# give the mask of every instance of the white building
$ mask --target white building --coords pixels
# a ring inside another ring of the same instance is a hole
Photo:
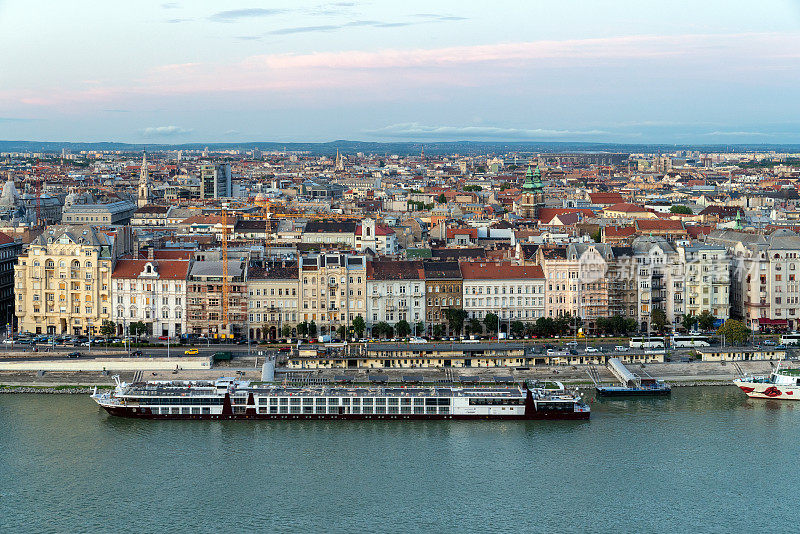
[[[367,313],[366,322],[369,330],[377,323],[384,322],[393,325],[400,321],[405,320],[411,325],[413,334],[414,324],[425,320],[425,285],[423,265],[421,261],[375,261],[367,263]]]
[[[191,263],[186,254],[179,258],[159,256],[158,252],[153,257],[145,259],[120,259],[116,264],[112,277],[112,319],[120,335],[127,333],[132,322],[143,322],[148,325],[153,336],[179,336],[186,332],[186,282]],[[165,251],[163,255],[174,255]]]
[[[502,322],[509,323],[513,321],[534,322],[539,318],[545,316],[545,277],[542,267],[538,265],[518,265],[502,262],[463,262],[461,266],[463,281],[463,308],[467,313],[467,317],[482,320],[489,312],[498,315]]]

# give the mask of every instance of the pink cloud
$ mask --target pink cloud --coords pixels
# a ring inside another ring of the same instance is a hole
[[[272,94],[313,103],[337,93],[337,98],[356,98],[366,95],[372,101],[393,98],[422,88],[437,87],[470,87],[495,84],[513,85],[520,72],[557,61],[566,68],[589,62],[591,68],[605,61],[622,61],[634,68],[642,62],[669,62],[672,69],[698,63],[730,69],[776,68],[775,62],[792,63],[798,58],[787,56],[786,50],[800,50],[800,34],[761,34],[648,35],[576,40],[523,42],[427,49],[325,52],[302,54],[276,54],[252,56],[235,63],[203,63],[191,62],[156,66],[139,79],[122,81],[118,84],[77,85],[73,88],[54,87],[37,91],[0,93],[0,103],[21,103],[32,106],[58,106],[68,102],[95,104],[139,97],[181,96],[190,94],[249,93]],[[699,73],[715,69],[694,69]]]

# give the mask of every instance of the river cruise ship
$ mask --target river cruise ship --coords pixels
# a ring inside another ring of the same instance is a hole
[[[400,420],[423,419],[467,419],[548,420],[589,419],[590,409],[577,395],[567,391],[560,382],[549,382],[546,387],[526,383],[516,387],[409,386],[293,386],[247,382],[229,378],[221,378],[215,381],[155,381],[127,384],[114,377],[117,385],[112,391],[94,392],[91,398],[112,415],[127,417],[154,419],[223,420],[236,419],[282,419],[295,420],[318,419],[393,419]]]
[[[800,369],[791,369],[787,368],[781,369],[779,365],[768,377],[746,375],[738,379],[734,380],[734,384],[738,387],[751,398],[777,399],[784,400],[800,400]]]

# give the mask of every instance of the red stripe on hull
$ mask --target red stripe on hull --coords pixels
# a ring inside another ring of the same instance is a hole
[[[405,414],[265,414],[156,414],[142,411],[133,412],[131,408],[115,407],[104,407],[108,413],[115,416],[132,418],[166,420],[332,420],[588,420],[591,412],[535,412],[529,415],[473,415]]]

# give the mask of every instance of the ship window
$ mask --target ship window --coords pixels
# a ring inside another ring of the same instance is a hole
[[[303,406],[303,413],[305,414],[309,414],[313,413],[313,406]]]
[[[278,412],[278,406],[270,406],[269,409],[269,413],[273,414],[277,414]]]
[[[384,405],[380,405],[382,406],[376,406],[375,409],[375,413],[378,414],[382,414],[386,413],[386,406]]]
[[[300,404],[300,398],[291,398],[290,400],[290,404],[293,406],[299,406]]]
[[[281,397],[279,400],[280,405],[286,405],[289,403],[289,399],[286,397]]]
[[[202,414],[210,414],[210,407],[202,407]]]
[[[373,398],[363,398],[362,400],[362,404],[365,405],[372,405],[373,403]]]
[[[295,414],[299,414],[300,412],[300,406],[297,406],[294,405],[290,406],[290,413]]]
[[[400,411],[401,409],[401,413],[406,414],[410,414],[412,410],[411,406],[401,406]]]
[[[417,414],[423,414],[424,412],[424,407],[420,406],[415,406],[414,409],[414,413]]]
[[[378,405],[386,405],[386,399],[384,398],[375,398],[375,404]]]
[[[326,403],[326,399],[324,398],[316,398],[316,404],[319,405],[325,405]]]

